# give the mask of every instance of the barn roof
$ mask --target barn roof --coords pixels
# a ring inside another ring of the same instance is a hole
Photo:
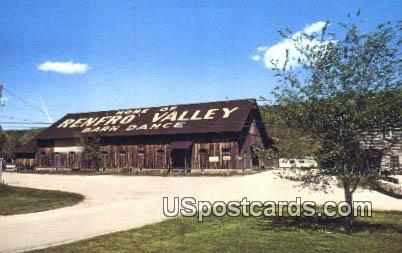
[[[244,99],[242,100],[234,100],[215,102],[194,104],[174,105],[159,107],[130,109],[68,114],[40,134],[37,139],[54,139],[75,138],[85,135],[108,136],[127,136],[179,134],[214,133],[241,132],[252,110],[258,110],[255,99]]]

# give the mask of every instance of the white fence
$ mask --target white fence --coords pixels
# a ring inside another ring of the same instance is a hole
[[[317,168],[318,164],[317,163],[315,160],[309,157],[307,157],[302,159],[298,158],[280,158],[279,161],[279,168]]]

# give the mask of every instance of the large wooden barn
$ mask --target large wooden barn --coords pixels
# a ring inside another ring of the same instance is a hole
[[[21,170],[26,164],[37,169],[110,170],[117,171],[151,169],[180,169],[193,170],[216,169],[240,169],[268,167],[267,161],[260,156],[260,150],[272,147],[272,142],[268,135],[262,120],[256,101],[251,99],[216,102],[133,109],[68,114],[45,130],[37,137],[34,148],[26,147],[26,151],[30,150],[35,153],[17,153],[17,164]]]

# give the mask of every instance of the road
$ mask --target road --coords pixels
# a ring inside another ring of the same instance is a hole
[[[211,201],[220,200],[239,200],[245,196],[250,200],[273,201],[294,201],[296,197],[301,197],[303,201],[310,200],[321,204],[328,200],[339,201],[343,200],[343,194],[342,189],[334,187],[333,192],[326,194],[299,187],[297,182],[280,178],[271,171],[245,176],[217,177],[173,177],[104,175],[98,176],[21,174],[17,173],[3,173],[4,182],[11,185],[74,192],[79,193],[85,196],[85,200],[78,204],[73,206],[42,212],[9,216],[0,216],[0,252],[16,252],[62,244],[112,232],[130,229],[161,221],[165,219],[162,212],[162,197],[180,197],[189,196],[194,197],[198,200],[207,200]],[[373,208],[379,210],[402,210],[402,201],[371,191],[358,189],[355,195],[355,200],[367,200],[372,201]]]

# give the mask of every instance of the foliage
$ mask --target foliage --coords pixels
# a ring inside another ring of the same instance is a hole
[[[1,130],[0,131],[0,157],[7,159],[7,160],[11,158],[13,154],[13,149],[15,145],[13,141],[7,133]]]
[[[101,156],[101,141],[99,137],[87,136],[82,136],[80,139],[80,146],[84,146],[84,152],[83,150],[82,158],[84,169],[91,170],[97,170],[100,168]]]
[[[15,150],[20,146],[27,143],[28,142],[32,139],[36,137],[43,129],[41,128],[37,128],[39,129],[23,130],[0,130],[0,157],[6,158],[9,161],[11,161],[15,154]]]
[[[377,131],[384,132],[401,127],[402,122],[400,110],[402,104],[400,42],[397,34],[401,29],[400,23],[396,24],[389,22],[379,25],[373,32],[361,32],[356,24],[352,22],[347,24],[339,24],[344,30],[344,34],[327,33],[329,22],[325,25],[320,33],[307,34],[303,33],[292,34],[291,31],[281,32],[282,36],[293,41],[295,47],[299,53],[297,60],[298,68],[288,65],[293,56],[288,54],[284,66],[279,66],[274,62],[274,70],[280,84],[274,93],[278,103],[286,108],[285,121],[289,124],[309,132],[313,138],[320,141],[321,145],[316,154],[320,166],[320,173],[313,178],[309,179],[308,183],[319,184],[328,176],[336,176],[344,188],[346,201],[352,204],[352,195],[359,183],[362,179],[378,177],[379,172],[378,167],[370,165],[369,161],[370,151],[361,148],[360,141],[364,132]],[[345,227],[351,232],[352,218],[347,217]]]
[[[285,121],[287,108],[284,106],[279,106],[275,105],[273,106],[263,106],[260,108],[266,127],[269,131],[269,136],[273,138],[277,152],[274,157],[281,158],[303,158],[307,156],[313,156],[320,146],[320,143],[312,137],[310,133],[304,129],[298,128],[293,125],[289,124]]]

